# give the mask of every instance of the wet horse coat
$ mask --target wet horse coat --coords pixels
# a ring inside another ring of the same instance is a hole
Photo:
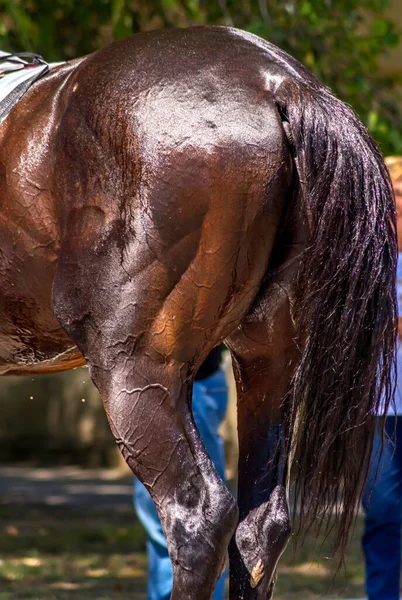
[[[340,519],[342,540],[357,499],[362,457],[370,444],[373,426],[367,414],[378,404],[382,384],[387,385],[393,345],[395,233],[392,195],[381,157],[360,122],[293,58],[254,36],[226,28],[195,28],[140,34],[58,68],[33,86],[0,127],[0,375],[54,372],[86,363],[103,399],[113,434],[128,464],[153,495],[167,538],[174,571],[173,599],[208,600],[224,564],[230,539],[231,599],[271,597],[276,566],[291,531],[285,490],[289,455],[301,444],[306,453],[297,461],[306,484],[301,483],[302,511],[313,519],[344,490],[345,516]],[[209,351],[224,339],[232,351],[239,393],[239,507],[216,473],[194,425],[191,413],[191,387],[196,371]],[[361,357],[358,347],[370,348],[370,356]]]

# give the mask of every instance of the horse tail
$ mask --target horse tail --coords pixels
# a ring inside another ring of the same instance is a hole
[[[392,370],[395,364],[395,341],[396,307],[395,276],[397,248],[394,198],[388,172],[381,155],[370,135],[351,109],[335,97],[308,72],[309,79],[303,83],[300,77],[286,77],[274,92],[275,101],[281,114],[294,156],[296,178],[293,208],[303,212],[310,235],[308,246],[301,255],[297,279],[297,329],[300,336],[301,356],[290,385],[285,419],[290,453],[293,459],[297,504],[302,529],[306,531],[319,521],[326,534],[336,525],[335,550],[344,550],[360,498],[363,478],[366,473],[375,429],[375,416],[381,404],[387,407],[392,397]]]

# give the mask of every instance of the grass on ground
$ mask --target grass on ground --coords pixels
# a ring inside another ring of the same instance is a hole
[[[131,512],[101,514],[43,507],[33,508],[21,508],[0,507],[0,600],[146,600],[146,571],[145,534]],[[362,524],[359,520],[349,548],[346,563],[346,571],[341,570],[334,579],[334,563],[325,557],[327,544],[315,551],[309,538],[295,553],[291,545],[281,559],[275,600],[307,600],[330,598],[363,597],[363,571],[360,543]]]

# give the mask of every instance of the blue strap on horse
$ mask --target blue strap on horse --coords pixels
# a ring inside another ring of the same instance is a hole
[[[32,84],[49,71],[50,65],[44,61],[40,55],[29,53],[8,53],[0,51],[0,122],[3,121],[13,107],[26,92],[30,88]]]

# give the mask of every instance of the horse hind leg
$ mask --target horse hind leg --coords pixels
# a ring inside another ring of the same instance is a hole
[[[240,515],[239,525],[230,545],[230,600],[249,599],[265,600],[272,597],[278,561],[287,544],[291,531],[287,492],[289,437],[287,429],[284,400],[299,352],[295,343],[295,332],[291,314],[287,276],[282,272],[281,281],[271,282],[260,295],[258,308],[250,313],[243,324],[227,341],[232,353],[238,396],[239,473],[238,492],[238,503]]]
[[[227,548],[238,518],[235,500],[221,480],[205,450],[194,424],[191,412],[191,389],[196,365],[191,365],[189,359],[209,352],[203,331],[194,329],[189,336],[181,336],[173,329],[186,322],[187,304],[174,303],[174,314],[164,305],[154,308],[155,296],[149,293],[149,288],[156,285],[155,275],[145,270],[130,279],[124,269],[119,268],[119,258],[112,247],[109,253],[96,253],[66,244],[61,257],[54,285],[53,299],[55,315],[87,359],[92,379],[100,391],[114,436],[125,459],[135,475],[144,483],[155,501],[166,537],[173,566],[174,585],[171,600],[209,600],[212,596],[216,582],[225,565]],[[157,284],[163,286],[166,278],[160,277]],[[161,297],[166,299],[170,295],[162,289]]]

